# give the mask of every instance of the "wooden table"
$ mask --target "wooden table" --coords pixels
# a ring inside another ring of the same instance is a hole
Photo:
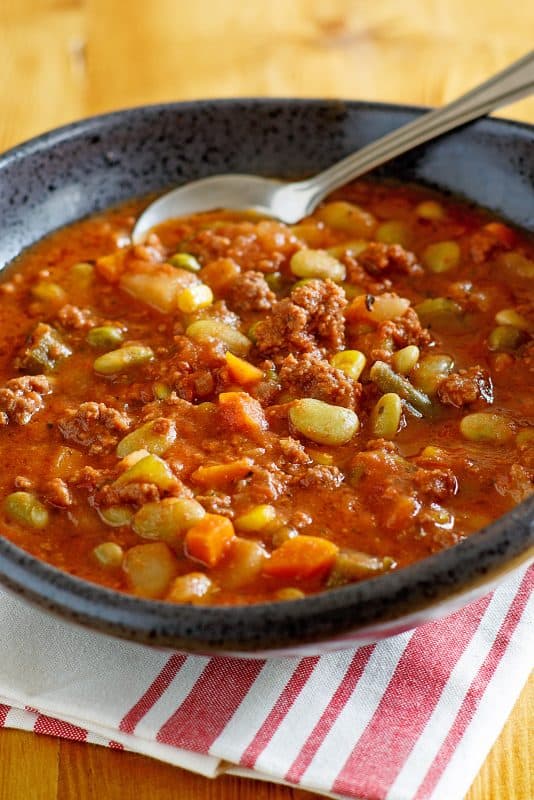
[[[533,45],[534,3],[513,4],[507,0],[383,0],[373,3],[362,0],[224,0],[0,0],[0,151],[42,131],[83,116],[137,104],[203,97],[247,95],[326,96],[431,104],[442,103],[528,50]],[[1,731],[0,736],[0,800],[145,800],[194,800],[304,800],[314,796],[302,791],[227,777],[214,782],[135,755],[14,731]],[[534,795],[528,770],[528,718],[533,696],[531,683],[521,698],[468,795],[468,800],[526,800]],[[534,97],[506,109],[505,115],[534,122]]]

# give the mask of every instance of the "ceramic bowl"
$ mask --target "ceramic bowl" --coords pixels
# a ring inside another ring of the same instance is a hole
[[[223,172],[247,172],[294,179],[316,172],[381,135],[417,117],[421,109],[381,104],[315,100],[241,100],[187,102],[131,109],[74,123],[18,146],[0,158],[0,266],[4,266],[23,249],[55,228],[132,197],[163,190],[189,180]],[[131,597],[85,582],[42,563],[0,537],[0,582],[26,599],[70,619],[117,636],[194,652],[227,652],[253,656],[268,653],[311,653],[358,644],[396,633],[450,612],[491,588],[503,575],[527,560],[534,537],[534,496],[494,523],[451,548],[402,570],[297,601],[241,607],[183,607]],[[523,227],[534,228],[534,127],[486,118],[392,162],[378,172],[382,175],[426,184],[469,198]]]

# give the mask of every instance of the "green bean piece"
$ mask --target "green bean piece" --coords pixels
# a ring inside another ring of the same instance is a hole
[[[49,520],[49,515],[47,510],[41,502],[31,493],[24,491],[18,491],[8,495],[4,501],[4,511],[10,519],[22,525],[37,529],[41,529],[45,527]]]
[[[409,403],[418,411],[425,415],[429,415],[432,409],[432,403],[428,395],[412,386],[412,384],[404,377],[394,372],[389,365],[381,361],[376,361],[373,365],[370,371],[370,378],[378,387],[382,393],[393,392]]]
[[[206,513],[203,507],[196,500],[189,498],[168,498],[161,501],[146,503],[136,513],[133,520],[133,529],[141,538],[155,540],[170,541],[202,519]]]
[[[335,446],[347,443],[359,429],[359,420],[357,415],[350,409],[329,404],[313,398],[304,398],[294,402],[289,411],[289,418],[293,427],[300,433],[316,443]]]
[[[500,352],[508,352],[517,349],[524,339],[524,335],[522,331],[515,327],[510,325],[500,325],[492,330],[488,338],[488,347],[491,351]]]
[[[276,272],[265,275],[265,280],[271,290],[275,292],[280,291],[283,287],[284,282],[282,274],[280,272]]]
[[[376,438],[392,439],[396,434],[398,430],[402,414],[402,404],[399,395],[395,393],[385,393],[377,402],[371,414],[371,423],[373,434]]]
[[[124,337],[123,332],[121,329],[115,326],[108,325],[106,326],[98,326],[91,329],[88,333],[86,338],[88,343],[93,347],[102,349],[115,347],[122,342]]]
[[[176,432],[175,423],[167,418],[161,417],[146,423],[125,436],[119,443],[115,452],[119,458],[123,458],[133,452],[140,450],[144,450],[156,455],[163,455],[176,440]]]
[[[93,550],[93,555],[100,564],[102,566],[109,569],[115,569],[121,567],[124,556],[123,548],[119,544],[112,542],[104,542],[97,546]]]
[[[168,261],[172,266],[186,270],[190,272],[196,273],[201,270],[201,265],[193,255],[183,252],[178,252],[171,256]]]
[[[53,370],[60,361],[70,356],[72,352],[70,348],[64,344],[58,332],[52,326],[41,322],[36,325],[32,333],[29,345],[23,354],[21,361],[21,366],[26,369],[32,372],[45,372]]]
[[[513,434],[512,426],[509,419],[501,415],[494,413],[487,413],[481,412],[467,415],[460,421],[460,430],[465,439],[470,441],[497,444],[501,444],[505,443],[512,438]]]
[[[132,367],[139,366],[146,363],[152,359],[154,355],[152,349],[148,347],[140,345],[128,345],[119,349],[108,352],[98,357],[94,362],[93,366],[95,371],[100,374],[107,375],[111,375],[123,372]]]

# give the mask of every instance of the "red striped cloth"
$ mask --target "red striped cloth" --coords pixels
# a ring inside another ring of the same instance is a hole
[[[213,777],[224,770],[298,786],[331,796],[378,800],[454,800],[462,798],[499,733],[533,665],[534,570],[518,571],[494,592],[446,618],[373,645],[319,656],[250,660],[227,657],[192,656],[152,649],[83,630],[28,607],[6,593],[0,593],[0,727],[12,727],[139,752]]]

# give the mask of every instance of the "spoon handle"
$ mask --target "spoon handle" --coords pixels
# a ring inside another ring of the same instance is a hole
[[[302,182],[302,186],[309,195],[308,207],[313,209],[323,197],[338,187],[401,154],[412,148],[486,114],[499,107],[521,98],[534,91],[534,49],[527,54],[491,78],[445,106],[431,111],[366,146],[310,179]]]

